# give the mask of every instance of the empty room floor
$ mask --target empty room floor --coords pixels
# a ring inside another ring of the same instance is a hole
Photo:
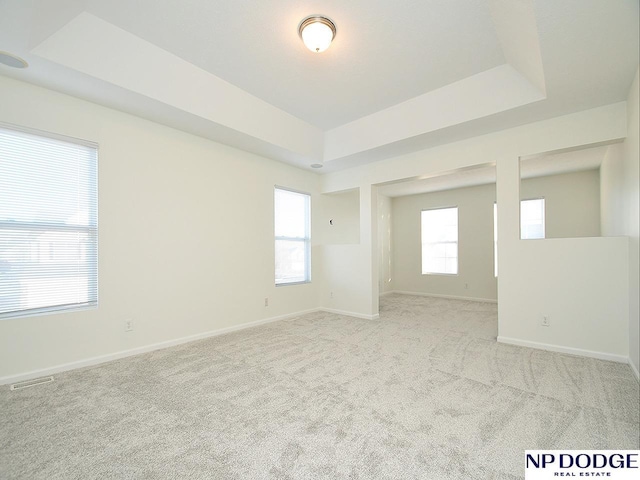
[[[524,477],[524,449],[639,449],[639,387],[628,365],[496,343],[497,316],[495,304],[392,294],[381,298],[380,320],[372,321],[325,313],[315,313],[54,376],[55,382],[14,392],[0,386],[0,479],[182,478],[215,479],[507,479]]]

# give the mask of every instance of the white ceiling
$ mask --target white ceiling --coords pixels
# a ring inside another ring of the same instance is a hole
[[[327,172],[390,157],[441,143],[624,100],[638,65],[638,0],[407,0],[399,3],[386,0],[332,0],[316,1],[280,0],[276,2],[201,0],[0,0],[0,48],[25,58],[31,66],[21,71],[0,65],[1,74],[48,87],[305,168],[322,161]],[[296,27],[305,16],[317,13],[330,17],[339,29],[333,45],[323,54],[312,54],[301,44]]]
[[[251,0],[215,1],[89,0],[87,11],[164,49],[323,130],[336,127],[461,79],[503,64],[504,56],[493,27],[487,3],[482,0],[449,0],[445,1],[405,0],[401,5],[387,0],[302,2],[298,0],[282,0],[267,2]],[[310,54],[298,38],[297,27],[301,20],[311,13],[323,13],[337,24],[337,36],[331,48],[323,54]],[[169,16],[164,7],[173,10]]]

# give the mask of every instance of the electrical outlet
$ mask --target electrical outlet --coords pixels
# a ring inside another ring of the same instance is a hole
[[[465,283],[464,286],[465,289],[468,289],[468,283]]]
[[[548,316],[543,316],[542,318],[541,325],[545,327],[549,327],[550,325],[550,321]]]
[[[265,297],[264,302],[264,306],[267,307],[269,306],[269,301],[268,297]]]
[[[334,295],[332,291],[330,293],[330,298],[333,298]]]
[[[124,328],[125,332],[129,332],[133,331],[134,327],[134,325],[133,320],[129,319],[128,319],[124,321]]]

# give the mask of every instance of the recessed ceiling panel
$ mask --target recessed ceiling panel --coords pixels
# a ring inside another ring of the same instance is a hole
[[[273,1],[237,0],[226,2],[206,0],[113,0],[109,1],[91,0],[87,3],[89,12],[154,44],[268,102],[322,129],[332,128],[505,63],[486,0],[416,0],[399,3],[386,0],[337,0],[315,1],[283,0]],[[337,35],[332,45],[326,52],[316,55],[305,48],[298,35],[298,23],[309,14],[322,14],[333,20],[337,27]]]
[[[201,136],[305,168],[312,163],[325,163],[319,173],[328,173],[554,117],[625,101],[638,67],[638,0],[409,0],[394,2],[387,0],[276,0],[272,1],[240,0],[12,0],[0,2],[0,44],[3,50],[24,59],[30,66],[19,70],[0,63],[1,74],[121,110]],[[317,55],[307,50],[298,36],[298,23],[309,14],[324,14],[337,24],[337,36],[328,51]]]

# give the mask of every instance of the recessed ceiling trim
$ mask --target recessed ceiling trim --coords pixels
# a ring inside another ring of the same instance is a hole
[[[325,163],[389,144],[478,119],[545,99],[545,95],[509,64],[505,64],[467,78],[331,130],[326,132],[324,159]]]
[[[212,74],[104,20],[85,12],[79,15],[32,50],[35,55],[104,81],[248,136],[290,151],[303,158],[321,160],[323,144],[323,131],[256,97]]]

